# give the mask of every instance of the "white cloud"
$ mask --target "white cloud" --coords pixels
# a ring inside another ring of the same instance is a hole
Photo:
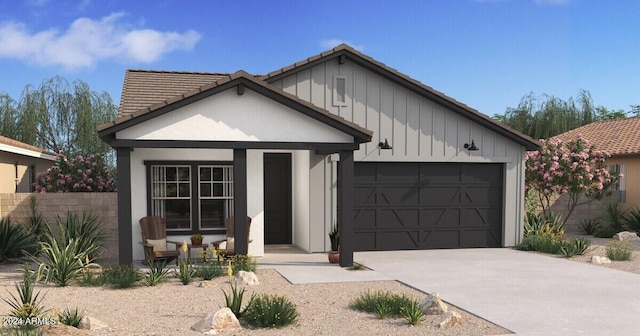
[[[98,20],[94,20],[87,18],[80,18],[74,21],[64,33],[53,28],[33,33],[29,32],[28,27],[23,23],[11,22],[0,24],[0,57],[20,59],[42,65],[60,65],[68,69],[86,68],[94,66],[98,61],[106,59],[131,60],[135,62],[150,63],[156,61],[167,53],[180,50],[189,52],[202,37],[197,31],[189,30],[183,33],[173,32],[165,32],[148,29],[134,29],[129,25],[120,22],[125,13],[115,13]]]
[[[331,49],[343,43],[348,45],[359,51],[363,51],[365,46],[361,45],[356,45],[350,42],[339,39],[328,39],[320,41],[320,46],[325,49]]]

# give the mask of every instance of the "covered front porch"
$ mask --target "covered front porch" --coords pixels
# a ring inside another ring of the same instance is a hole
[[[338,211],[337,218],[341,231],[341,266],[353,265],[353,153],[363,143],[371,140],[370,132],[284,92],[266,85],[241,72],[191,93],[167,101],[101,127],[99,136],[117,150],[118,188],[118,218],[120,263],[129,263],[141,257],[138,220],[144,216],[167,214],[167,200],[184,205],[187,224],[168,228],[169,240],[185,241],[193,232],[205,233],[205,242],[224,237],[225,230],[216,221],[208,222],[207,207],[218,203],[225,217],[252,218],[250,244],[246,241],[248,226],[235,224],[235,253],[263,255],[265,243],[296,243],[310,251],[311,242],[295,236],[311,236],[311,215],[304,213],[304,206],[311,208],[313,177],[309,175],[312,161],[329,157],[336,162]],[[203,193],[210,183],[214,194],[217,186],[203,177],[203,170],[230,166],[232,179],[219,182],[226,191],[216,195]],[[325,233],[332,223],[325,220],[319,231]],[[286,189],[292,192],[287,198]],[[286,167],[292,169],[288,176]]]

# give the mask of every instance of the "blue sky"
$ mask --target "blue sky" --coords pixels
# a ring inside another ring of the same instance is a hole
[[[490,116],[516,106],[522,97],[530,92],[554,95],[564,99],[575,96],[581,88],[590,91],[596,105],[629,111],[631,104],[640,104],[640,0],[603,1],[593,0],[489,0],[293,1],[217,1],[157,0],[153,1],[87,0],[78,1],[54,0],[0,1],[0,89],[17,100],[26,84],[38,85],[45,79],[59,74],[71,81],[79,79],[88,83],[93,91],[107,91],[118,105],[126,68],[215,72],[234,72],[240,69],[253,73],[264,74],[329,49],[341,42],[345,42],[374,58]]]

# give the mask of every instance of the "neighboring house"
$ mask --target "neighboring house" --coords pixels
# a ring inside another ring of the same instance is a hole
[[[126,73],[118,119],[99,128],[99,136],[117,150],[120,261],[127,262],[143,259],[138,221],[145,215],[165,216],[172,240],[182,241],[194,232],[205,233],[205,242],[224,238],[224,220],[229,216],[254,218],[250,230],[252,243],[246,246],[246,227],[236,225],[236,250],[261,257],[265,244],[293,244],[310,253],[329,250],[328,232],[334,223],[341,225],[341,265],[351,265],[354,251],[513,246],[521,239],[524,207],[524,151],[539,149],[538,142],[421,83],[343,44],[336,48],[260,77],[242,72],[224,74],[130,70]]]
[[[561,134],[555,137],[560,139],[565,142],[578,139],[580,135],[598,150],[608,153],[611,157],[606,162],[610,170],[625,175],[620,180],[618,185],[612,196],[612,199],[619,201],[626,207],[640,207],[640,162],[640,117],[631,117],[627,118],[598,121]]]
[[[36,172],[41,172],[52,166],[56,158],[54,153],[48,152],[40,148],[12,139],[0,135],[0,193],[28,193],[33,191],[33,187]]]

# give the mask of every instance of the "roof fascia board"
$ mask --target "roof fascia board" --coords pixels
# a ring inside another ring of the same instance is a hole
[[[38,158],[52,161],[56,161],[56,156],[40,152],[22,148],[9,145],[5,144],[0,144],[0,151],[3,151],[15,154]]]
[[[105,139],[105,141],[115,148],[190,148],[213,149],[275,149],[298,150],[313,150],[333,153],[344,150],[355,150],[359,149],[359,144],[355,143],[331,143],[309,142],[272,142],[250,141],[204,141],[182,140],[133,140],[115,139]]]

